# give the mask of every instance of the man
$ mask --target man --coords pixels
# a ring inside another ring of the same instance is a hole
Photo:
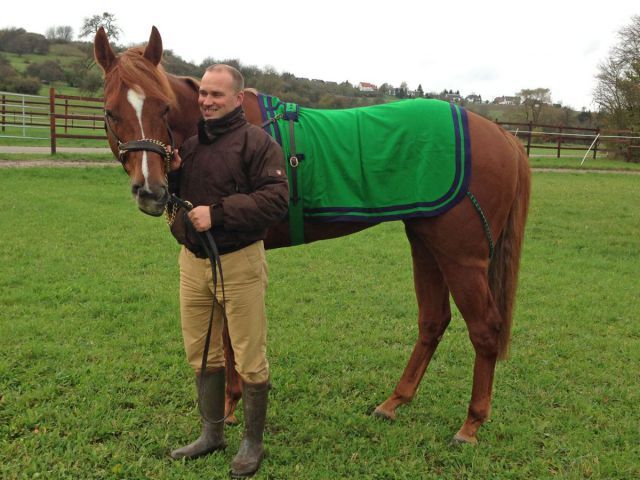
[[[171,231],[182,246],[179,258],[180,272],[180,306],[183,337],[188,362],[195,369],[202,423],[202,433],[196,441],[171,453],[172,458],[194,458],[226,447],[223,428],[225,389],[224,359],[221,335],[223,326],[222,307],[226,309],[229,333],[235,356],[236,369],[243,381],[244,434],[238,453],[232,461],[232,477],[250,476],[258,470],[264,452],[262,440],[266,414],[269,385],[269,365],[266,358],[266,337],[265,292],[267,285],[267,268],[263,242],[268,228],[283,219],[287,212],[289,195],[282,150],[277,143],[260,128],[246,122],[242,108],[244,81],[240,72],[231,66],[219,64],[208,68],[201,81],[198,101],[202,116],[198,126],[198,135],[187,140],[180,149],[180,168],[170,175],[171,188],[178,191],[180,197],[195,205],[186,218],[182,211],[177,214]],[[197,234],[209,229],[221,254],[225,293],[224,306],[220,285],[214,300],[211,267]],[[216,301],[213,331],[204,376],[200,381],[200,372],[206,334],[213,301]]]

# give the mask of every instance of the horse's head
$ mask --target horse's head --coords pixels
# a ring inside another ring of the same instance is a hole
[[[140,210],[154,216],[161,215],[168,198],[167,173],[172,156],[173,140],[168,122],[169,110],[176,107],[176,100],[165,73],[160,64],[163,50],[161,36],[154,26],[146,48],[132,48],[117,56],[109,44],[108,37],[102,28],[97,32],[94,43],[95,59],[104,71],[105,122],[110,146],[114,154],[122,163],[131,180],[131,189]]]

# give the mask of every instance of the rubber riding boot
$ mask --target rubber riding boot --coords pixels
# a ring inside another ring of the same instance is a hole
[[[225,371],[222,369],[211,373],[205,372],[202,379],[202,392],[200,398],[200,375],[196,374],[196,385],[198,389],[199,403],[202,425],[202,431],[200,437],[192,443],[171,452],[170,457],[176,460],[183,458],[191,459],[196,458],[226,447],[224,436],[224,423],[225,389]]]
[[[245,428],[243,437],[237,454],[234,458],[231,464],[231,478],[242,478],[252,476],[258,470],[264,454],[263,439],[263,435],[266,417],[268,398],[268,394],[270,387],[270,383],[267,382],[259,384],[244,384],[243,395],[243,407]]]

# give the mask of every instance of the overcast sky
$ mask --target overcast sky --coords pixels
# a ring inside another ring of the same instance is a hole
[[[524,88],[550,88],[553,101],[577,108],[595,109],[592,97],[598,65],[617,41],[617,30],[631,22],[631,16],[640,14],[640,0],[577,1],[539,0],[533,2],[492,0],[478,1],[421,1],[389,0],[385,1],[335,0],[310,1],[298,0],[195,1],[155,0],[62,1],[4,0],[0,13],[0,29],[13,26],[40,33],[52,26],[69,25],[78,33],[84,18],[105,12],[113,13],[123,33],[118,43],[127,44],[146,42],[152,25],[157,26],[163,38],[164,46],[186,60],[199,63],[206,57],[239,59],[244,64],[273,67],[279,72],[289,72],[297,76],[332,81],[369,82],[379,85],[385,82],[397,86],[405,80],[411,90],[421,84],[425,91],[459,90],[464,95],[475,93],[489,100],[502,95],[512,95]]]

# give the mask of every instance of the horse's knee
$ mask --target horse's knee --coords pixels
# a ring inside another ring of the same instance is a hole
[[[489,325],[483,325],[479,328],[469,328],[469,336],[476,353],[483,356],[496,356],[499,352],[499,345],[500,323],[493,323]]]
[[[439,344],[451,320],[451,314],[449,313],[439,318],[427,320],[421,323],[419,331],[419,336],[420,342],[424,345],[435,344]]]

